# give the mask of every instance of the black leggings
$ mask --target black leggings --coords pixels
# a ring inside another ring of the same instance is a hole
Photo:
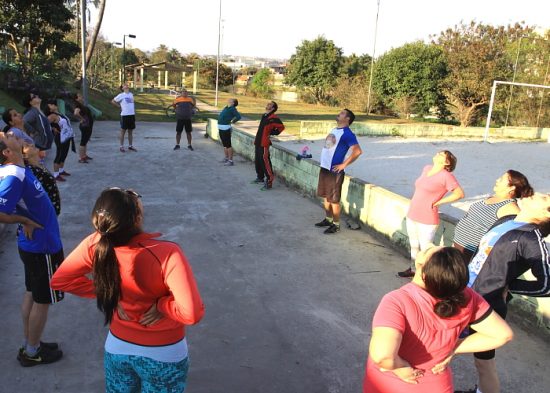
[[[92,127],[88,126],[84,126],[80,125],[79,127],[81,132],[81,137],[80,146],[86,146],[90,139],[92,134]]]
[[[57,164],[63,164],[68,154],[70,147],[71,139],[66,140],[65,142],[61,143],[59,134],[56,134],[54,140],[56,147],[56,154],[54,159],[54,163]]]
[[[231,129],[227,129],[229,130],[219,130],[219,134],[222,144],[224,148],[230,148],[232,147],[231,140]]]

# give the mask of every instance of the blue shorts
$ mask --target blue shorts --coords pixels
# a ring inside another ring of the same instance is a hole
[[[186,382],[189,365],[188,357],[177,363],[170,363],[157,361],[146,357],[130,355],[117,355],[105,352],[104,357],[104,362],[106,385],[106,393],[179,393],[184,392],[186,386]]]

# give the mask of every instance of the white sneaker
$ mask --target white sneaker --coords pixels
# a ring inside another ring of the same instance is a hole
[[[220,163],[226,163],[228,160],[228,158],[224,157],[223,160],[220,161]]]
[[[234,162],[231,160],[227,160],[224,164],[224,166],[234,166]]]

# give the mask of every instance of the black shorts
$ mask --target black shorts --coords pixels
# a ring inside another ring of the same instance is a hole
[[[341,190],[345,174],[343,171],[338,173],[333,172],[323,168],[320,169],[317,193],[318,196],[326,198],[328,202],[333,203],[339,203],[341,196]]]
[[[179,119],[177,120],[176,131],[177,133],[181,133],[185,127],[185,132],[187,133],[191,133],[192,131],[192,124],[191,119]]]
[[[120,125],[122,130],[133,130],[136,128],[135,123],[135,115],[128,115],[124,116],[121,116]]]
[[[227,129],[229,130],[219,130],[219,134],[222,144],[224,148],[230,148],[232,147],[231,140],[231,133],[232,133],[231,129]]]
[[[498,315],[504,319],[506,319],[507,311],[507,303],[497,304],[492,304],[489,302],[492,308]],[[474,357],[478,359],[485,360],[490,360],[495,358],[495,349],[486,351],[474,353]],[[470,334],[475,333],[475,330],[472,328],[470,328]]]
[[[52,254],[32,253],[19,249],[20,257],[24,265],[26,290],[32,293],[33,302],[41,304],[51,304],[56,303],[64,298],[64,292],[53,290],[50,286],[50,281],[53,275],[64,259],[64,256],[62,248],[59,252]]]

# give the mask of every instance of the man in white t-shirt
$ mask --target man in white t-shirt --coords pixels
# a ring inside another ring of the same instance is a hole
[[[128,132],[128,150],[137,152],[137,149],[133,147],[133,131],[135,128],[135,115],[134,98],[127,83],[121,86],[121,93],[119,94],[110,102],[121,109],[121,118],[120,122],[121,126],[120,135],[120,151],[125,153],[124,142],[124,136],[127,130]]]

